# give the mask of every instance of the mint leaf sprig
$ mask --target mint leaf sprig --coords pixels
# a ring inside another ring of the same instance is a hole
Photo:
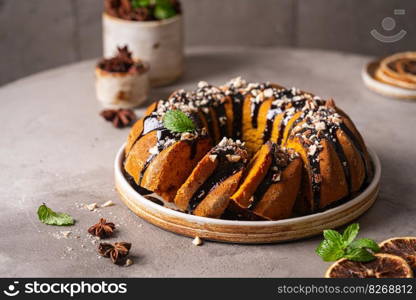
[[[50,225],[65,226],[73,225],[74,223],[74,219],[69,215],[65,213],[62,213],[56,212],[51,209],[44,204],[42,204],[38,209],[37,213],[39,219],[42,223]]]
[[[354,261],[365,262],[373,260],[375,258],[374,253],[379,252],[380,248],[376,242],[368,238],[356,239],[359,231],[359,224],[355,223],[346,228],[342,235],[338,232],[334,230],[324,230],[323,235],[324,235],[324,239],[316,249],[315,252],[325,261],[335,261],[344,258]]]
[[[179,110],[169,110],[171,111],[167,111],[163,118],[163,125],[169,130],[173,132],[183,133],[184,132],[191,132],[195,130],[196,126],[192,119],[187,115],[183,112]]]

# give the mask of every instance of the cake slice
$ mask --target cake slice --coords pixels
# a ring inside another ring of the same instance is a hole
[[[279,97],[280,92],[286,90],[283,88],[275,84],[265,83],[260,84],[258,83],[251,83],[246,87],[244,101],[242,107],[242,139],[246,144],[249,153],[253,155],[265,142],[263,138],[264,132],[266,131],[269,112],[272,107],[273,101]]]
[[[218,218],[222,215],[229,203],[230,197],[237,189],[246,165],[248,156],[243,144],[239,141],[234,141],[231,139],[223,138],[220,143],[209,151],[202,159],[185,182],[178,191],[174,200],[177,207],[182,210],[195,215],[207,217]]]
[[[275,143],[267,142],[259,150],[250,162],[246,170],[242,183],[236,193],[231,196],[231,199],[241,207],[250,210],[256,215],[263,218],[271,220],[277,220],[290,217],[300,188],[302,167],[302,162],[297,153],[290,149],[279,148]]]
[[[298,152],[303,161],[305,171],[303,181],[303,194],[296,203],[296,209],[301,213],[307,213],[319,211],[340,200],[347,199],[359,191],[368,177],[371,166],[366,148],[360,136],[350,120],[337,110],[333,102],[329,100],[326,105],[311,109],[304,110],[288,136],[286,146]]]

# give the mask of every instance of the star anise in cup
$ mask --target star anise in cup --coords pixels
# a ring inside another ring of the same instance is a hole
[[[128,255],[131,247],[131,243],[123,242],[117,242],[113,244],[107,243],[100,243],[98,247],[98,252],[101,256],[106,257],[111,259],[114,264],[122,265],[125,263],[127,255]]]
[[[113,233],[114,228],[115,230],[115,224],[110,222],[106,222],[106,219],[102,218],[100,218],[99,222],[88,229],[88,232],[93,235],[101,238],[105,238],[110,237]]]
[[[107,121],[112,122],[113,126],[117,128],[123,128],[131,125],[137,118],[137,117],[133,110],[127,109],[107,109],[102,111],[101,111],[100,115]]]

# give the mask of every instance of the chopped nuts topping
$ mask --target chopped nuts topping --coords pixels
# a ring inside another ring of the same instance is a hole
[[[264,97],[269,98],[271,98],[272,97],[274,93],[273,94],[273,89],[269,88],[265,90],[264,91],[263,93]]]
[[[110,200],[101,205],[101,207],[107,207],[115,205],[113,201]]]
[[[273,174],[272,180],[274,183],[279,182],[281,178],[281,174],[280,173],[277,173]]]
[[[214,154],[210,155],[209,154],[209,159],[213,162],[215,162],[216,158],[217,160],[217,155],[212,155]]]

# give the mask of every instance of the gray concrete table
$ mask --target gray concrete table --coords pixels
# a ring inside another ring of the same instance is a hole
[[[129,129],[117,130],[98,116],[100,109],[94,95],[94,61],[87,61],[34,75],[0,88],[0,119],[2,123],[0,143],[0,229],[0,276],[69,276],[73,277],[128,276],[160,277],[171,276],[199,277],[212,276],[322,277],[329,264],[321,261],[313,252],[321,238],[317,237],[289,243],[270,245],[237,245],[209,242],[200,247],[193,246],[190,239],[160,229],[140,219],[123,205],[114,189],[113,178],[113,162],[116,152],[127,136]],[[414,223],[416,211],[416,161],[415,157],[416,103],[396,101],[373,94],[364,87],[360,78],[360,69],[370,58],[361,56],[312,50],[224,48],[193,48],[187,52],[185,76],[173,86],[157,89],[152,92],[152,99],[166,97],[170,91],[179,87],[192,88],[200,79],[219,84],[239,74],[252,81],[272,81],[287,86],[296,86],[325,97],[333,97],[339,106],[349,113],[369,144],[377,151],[382,163],[381,195],[375,205],[358,220],[362,227],[361,236],[370,237],[379,241],[392,236],[416,235]],[[132,255],[136,263],[127,268],[114,265],[96,254],[96,242],[85,230],[102,216],[117,224],[116,235],[110,241],[132,241]],[[57,227],[44,225],[37,220],[36,209],[43,201],[56,210],[69,213],[77,220],[73,227]],[[110,199],[117,205],[90,212],[82,205],[96,202],[103,203]],[[72,231],[68,238],[61,232]]]

